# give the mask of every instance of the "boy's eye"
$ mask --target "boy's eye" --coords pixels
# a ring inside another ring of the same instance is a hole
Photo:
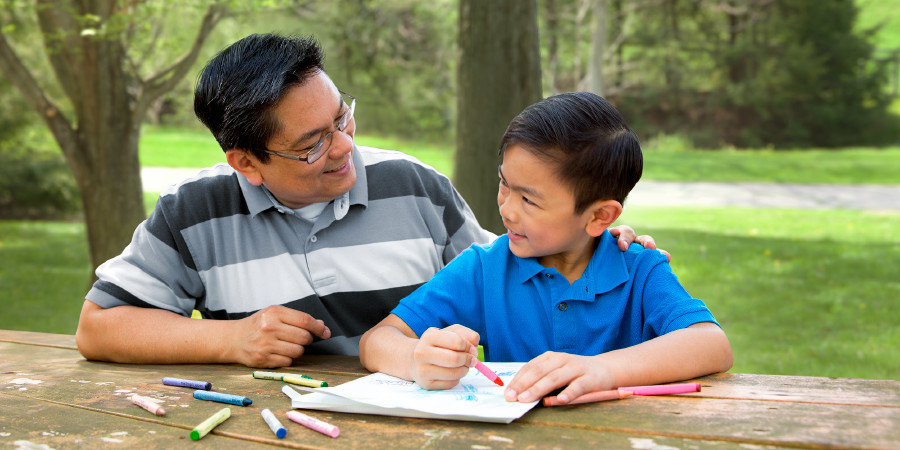
[[[525,203],[532,205],[536,205],[536,204],[526,197],[523,196],[522,198]]]

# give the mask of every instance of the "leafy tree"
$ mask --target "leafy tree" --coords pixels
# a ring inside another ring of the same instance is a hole
[[[153,21],[173,12],[169,3],[131,2],[112,0],[38,0],[34,3],[21,1],[4,3],[3,13],[8,17],[18,16],[25,6],[33,6],[46,54],[58,85],[47,89],[39,84],[34,66],[29,66],[8,38],[8,28],[0,36],[0,69],[19,90],[48,127],[71,168],[80,190],[93,268],[118,254],[130,240],[134,227],[145,218],[138,155],[138,140],[140,128],[150,104],[170,89],[186,74],[210,32],[225,15],[227,6],[218,1],[208,6],[188,50],[172,62],[160,61],[150,57],[157,44],[162,25]],[[54,97],[53,92],[63,92],[67,104]]]
[[[850,0],[655,0],[645,0],[645,7],[633,10],[639,17],[628,34],[625,51],[626,66],[632,67],[623,77],[628,89],[621,91],[612,99],[628,118],[636,118],[638,131],[685,132],[700,146],[717,148],[726,145],[758,147],[876,145],[898,138],[898,121],[886,111],[890,97],[884,90],[886,69],[873,58],[871,45],[865,35],[853,32],[857,9]]]

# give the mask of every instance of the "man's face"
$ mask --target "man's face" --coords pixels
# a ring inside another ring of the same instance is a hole
[[[339,130],[330,137],[330,146],[322,157],[312,164],[272,155],[268,163],[262,164],[254,158],[260,178],[250,182],[259,181],[285,206],[296,209],[313,203],[329,201],[349,191],[356,182],[356,174],[352,159],[353,139],[356,119],[350,121],[343,133]],[[338,90],[323,71],[309,78],[303,85],[290,88],[273,111],[283,128],[268,141],[267,148],[273,151],[302,155],[328,133],[334,131],[341,116],[350,107],[343,100]]]

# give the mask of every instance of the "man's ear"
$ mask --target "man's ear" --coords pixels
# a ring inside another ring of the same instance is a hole
[[[619,218],[623,210],[623,206],[618,201],[612,200],[597,201],[589,207],[587,211],[589,213],[588,218],[589,219],[585,229],[588,234],[595,237],[599,236],[613,223]]]
[[[229,165],[235,170],[245,176],[250,183],[256,186],[260,186],[264,180],[258,168],[261,164],[254,156],[245,150],[237,149],[233,149],[226,152],[226,159]]]

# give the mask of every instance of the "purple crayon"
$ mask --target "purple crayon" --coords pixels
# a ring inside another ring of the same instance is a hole
[[[168,377],[164,377],[161,382],[166,385],[184,387],[203,390],[211,390],[212,386],[210,382],[183,379]]]

